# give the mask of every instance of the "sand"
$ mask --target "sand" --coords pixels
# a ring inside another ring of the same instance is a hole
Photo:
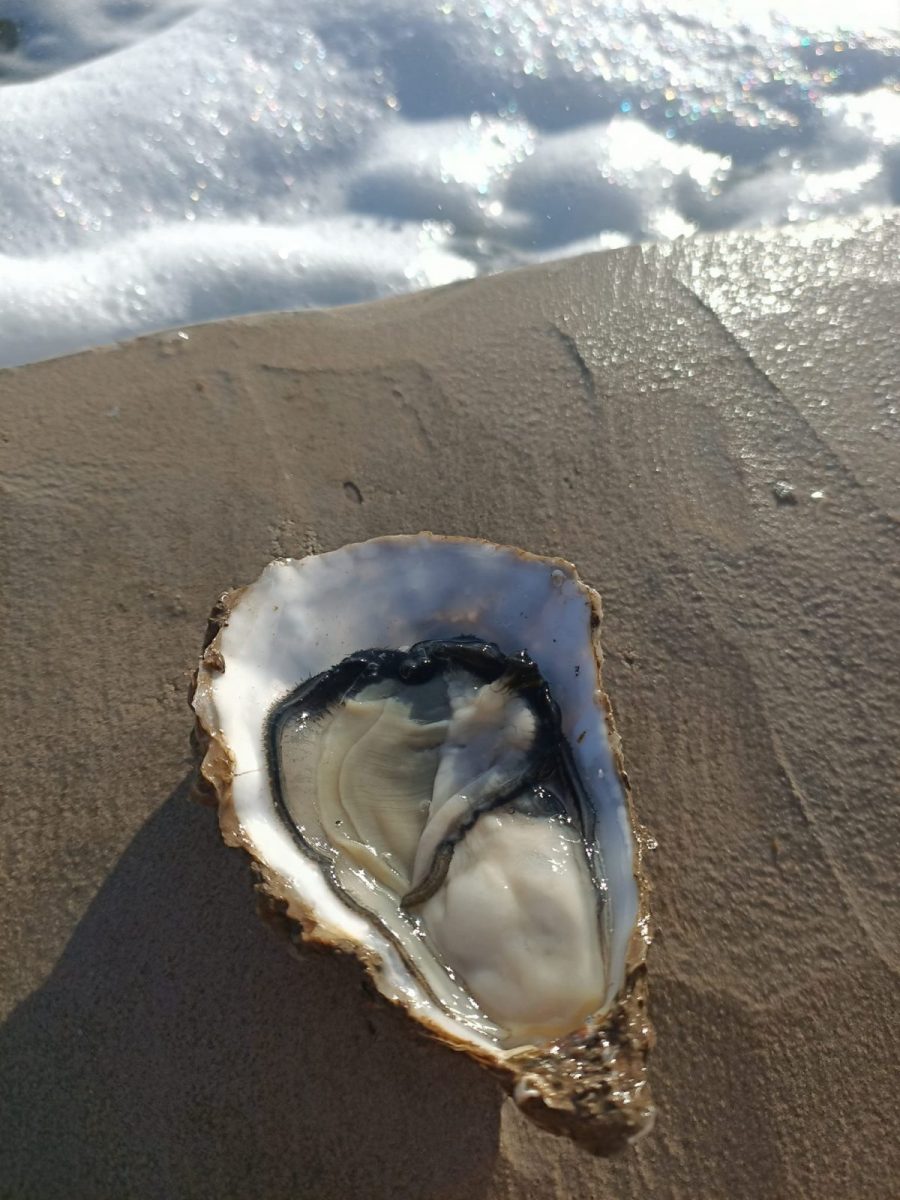
[[[2,373],[3,837],[0,843],[0,1195],[16,1198],[400,1198],[891,1197],[900,1173],[897,1137],[898,771],[897,413],[900,227],[890,220],[816,239],[796,234],[753,235],[596,255],[369,306],[215,324]],[[388,532],[423,529],[477,535],[571,558],[604,595],[606,670],[640,817],[660,841],[653,858],[652,1013],[659,1036],[651,1071],[661,1113],[654,1135],[616,1160],[598,1161],[530,1126],[478,1068],[442,1047],[410,1037],[402,1017],[366,997],[353,964],[296,958],[256,917],[247,863],[218,843],[214,813],[189,802],[188,682],[212,603],[225,588],[251,580],[267,560]]]

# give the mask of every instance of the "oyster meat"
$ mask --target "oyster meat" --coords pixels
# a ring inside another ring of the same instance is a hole
[[[645,956],[648,938],[642,855],[612,719],[600,681],[599,599],[568,563],[473,539],[420,535],[382,538],[304,559],[273,562],[253,585],[225,596],[215,611],[193,698],[202,750],[201,779],[216,796],[225,841],[246,847],[257,864],[263,891],[299,926],[305,939],[355,953],[384,995],[429,1032],[493,1069],[533,1119],[599,1153],[611,1152],[646,1132],[654,1117],[645,1070],[651,1035],[646,1014]]]

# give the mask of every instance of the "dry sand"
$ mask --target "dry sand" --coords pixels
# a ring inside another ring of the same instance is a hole
[[[369,306],[200,327],[1,374],[4,602],[2,920],[0,1063],[0,1196],[24,1198],[387,1198],[890,1197],[898,1190],[898,770],[897,416],[900,230],[890,222],[823,242],[774,234],[619,251]],[[615,1161],[597,1161],[527,1124],[485,1074],[444,1048],[409,1037],[402,1017],[365,999],[354,967],[327,959],[298,962],[256,918],[247,863],[218,844],[214,813],[189,803],[188,680],[216,594],[254,577],[269,558],[419,528],[483,536],[570,558],[605,597],[606,670],[641,818],[656,833],[652,1010],[659,1037],[651,1072],[661,1111],[656,1133]]]

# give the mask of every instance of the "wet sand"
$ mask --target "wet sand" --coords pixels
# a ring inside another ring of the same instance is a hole
[[[3,837],[0,841],[0,1195],[21,1199],[132,1197],[388,1198],[891,1197],[900,1171],[897,1137],[898,803],[897,417],[900,227],[890,222],[826,240],[771,234],[617,251],[358,308],[221,323],[2,373]],[[651,862],[655,940],[650,957],[657,1131],[618,1159],[599,1162],[527,1124],[484,1073],[452,1052],[409,1036],[402,1017],[367,998],[351,963],[295,958],[255,916],[248,864],[219,844],[214,813],[189,802],[188,681],[216,595],[255,576],[266,561],[383,533],[421,530],[478,535],[571,559],[604,596],[606,671],[640,817],[660,842]]]

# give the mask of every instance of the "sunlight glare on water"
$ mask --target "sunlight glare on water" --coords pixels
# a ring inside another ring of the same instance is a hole
[[[576,0],[372,0],[364,6],[344,0],[254,0],[6,0],[0,27],[0,158],[5,201],[0,241],[0,364],[28,361],[150,330],[251,311],[360,301],[573,253],[706,231],[756,228],[882,210],[900,200],[900,41],[895,3],[793,0],[770,12],[751,2],[589,3]]]

